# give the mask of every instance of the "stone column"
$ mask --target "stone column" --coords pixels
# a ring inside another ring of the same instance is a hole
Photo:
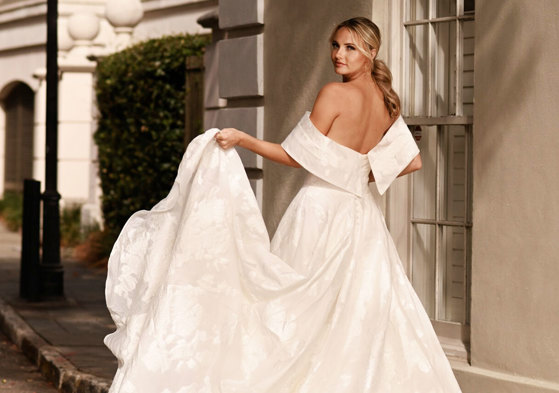
[[[93,81],[96,63],[87,58],[94,49],[93,41],[99,32],[100,24],[99,18],[95,14],[79,12],[70,16],[67,23],[69,36],[73,41],[73,45],[68,44],[64,48],[67,53],[62,52],[59,61],[61,76],[59,84],[59,99],[60,103],[59,116],[59,189],[63,199],[63,203],[77,203],[87,206],[92,198],[90,190],[91,183],[97,183],[95,174],[92,176],[91,169],[93,158],[91,152],[93,143],[92,132]]]

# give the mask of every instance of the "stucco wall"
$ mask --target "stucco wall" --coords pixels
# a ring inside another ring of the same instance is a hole
[[[191,34],[206,34],[210,31],[197,23],[197,19],[202,15],[212,10],[217,4],[218,0],[181,0],[179,7],[165,6],[163,2],[153,0],[143,1],[144,11],[144,16],[141,21],[134,29],[134,41],[141,41],[165,35],[171,35],[185,32]]]
[[[359,0],[348,2],[333,0],[284,0],[280,1],[269,0],[265,1],[264,23],[265,28],[264,63],[265,108],[264,121],[264,139],[281,143],[307,109],[310,111],[317,93],[324,84],[330,81],[341,80],[334,72],[331,64],[328,38],[335,25],[345,19],[356,16],[372,17],[372,0]],[[285,209],[302,182],[303,171],[285,167],[265,159],[263,166],[264,178],[263,212],[269,232],[273,233]]]
[[[559,68],[556,63],[559,58],[559,2],[555,0],[542,0],[535,2],[516,0],[503,1],[477,0],[476,5],[474,161],[471,353],[472,366],[479,367],[551,382],[559,383],[559,176],[557,172],[559,165],[559,112]]]

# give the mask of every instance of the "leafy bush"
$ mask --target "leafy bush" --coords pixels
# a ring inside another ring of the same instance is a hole
[[[116,236],[130,215],[137,210],[150,208],[167,194],[173,182],[184,148],[184,136],[186,56],[201,55],[208,40],[207,36],[178,35],[146,41],[102,59],[98,64],[96,89],[97,103],[100,116],[94,139],[98,146],[99,170],[103,194],[102,207],[106,230]]]
[[[61,209],[60,216],[60,235],[61,245],[67,247],[73,247],[83,242],[91,231],[98,228],[83,227],[81,224],[81,205],[77,204],[72,204]]]
[[[22,223],[23,201],[23,195],[21,192],[11,191],[5,191],[4,194],[3,199],[0,200],[0,215],[3,219],[6,224],[7,228],[12,231],[18,231],[21,227]]]
[[[60,238],[62,246],[71,247],[75,246],[84,241],[92,231],[98,230],[98,227],[81,227],[81,206],[77,204],[66,206],[60,210]],[[0,215],[6,224],[9,230],[14,231],[18,231],[22,225],[23,203],[23,196],[21,192],[9,191],[5,191],[3,199],[0,200]]]
[[[107,267],[108,258],[115,240],[113,235],[109,234],[106,230],[100,230],[97,228],[88,233],[84,241],[75,247],[74,252],[74,256],[78,259],[94,266],[105,268]]]

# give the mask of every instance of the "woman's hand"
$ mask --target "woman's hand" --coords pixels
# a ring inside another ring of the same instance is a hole
[[[298,168],[300,165],[287,154],[280,144],[264,141],[256,138],[242,131],[232,128],[225,128],[215,134],[215,141],[224,149],[228,149],[234,146],[239,146],[255,153],[263,157],[282,164]]]
[[[241,131],[234,128],[225,128],[220,131],[216,133],[214,138],[221,148],[228,149],[235,146],[240,144],[242,138],[244,133]]]

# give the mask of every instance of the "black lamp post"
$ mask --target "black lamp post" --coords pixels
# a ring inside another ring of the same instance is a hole
[[[57,12],[58,0],[47,0],[47,59],[46,88],[46,152],[45,191],[43,195],[43,234],[41,274],[41,293],[43,297],[60,297],[64,296],[63,281],[63,270],[60,260],[60,218],[59,205],[60,195],[57,190],[57,163],[58,95],[58,68],[57,57],[58,53],[57,36]]]

